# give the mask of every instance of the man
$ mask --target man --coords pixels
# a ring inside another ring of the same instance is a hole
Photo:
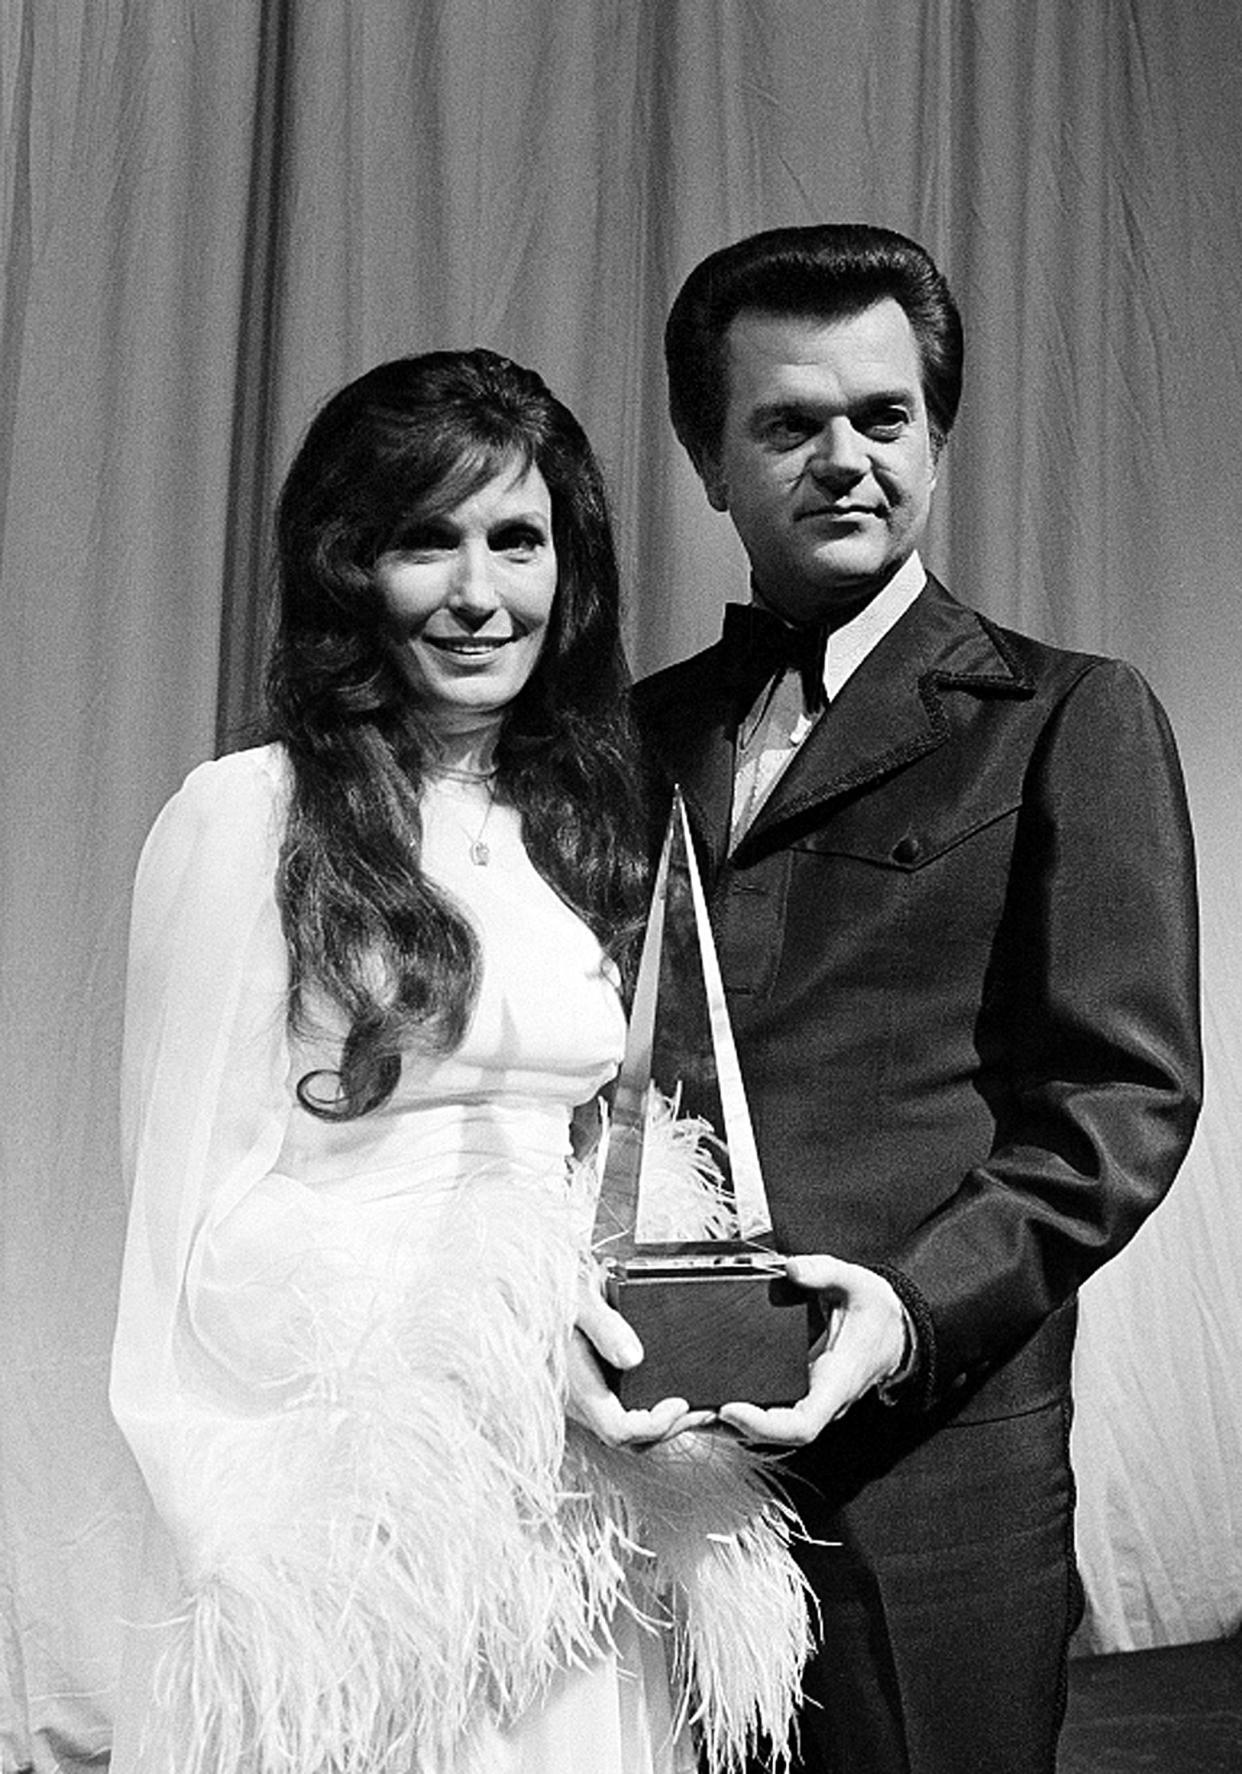
[[[812,1538],[804,1562],[822,1609],[822,1653],[809,1675],[800,1766],[857,1774],[1052,1774],[1064,1702],[1067,1642],[1080,1613],[1067,1444],[1075,1288],[1126,1241],[1171,1183],[1195,1125],[1200,1087],[1192,850],[1180,773],[1163,711],[1131,667],[1039,644],[962,607],[923,567],[918,552],[961,385],[962,328],[947,286],[920,246],[877,227],[826,226],[761,233],[713,255],[691,274],[671,312],[666,338],[672,420],[714,507],[731,518],[753,568],[753,607],[729,609],[723,641],[639,686],[638,713],[665,789],[680,782],[694,826],[779,1243],[824,1314],[806,1397],[786,1410],[731,1404],[720,1415],[754,1440],[790,1445],[794,1492]]]

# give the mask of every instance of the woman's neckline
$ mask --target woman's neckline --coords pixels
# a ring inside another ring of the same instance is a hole
[[[474,721],[441,729],[433,733],[426,764],[427,775],[452,781],[475,783],[489,783],[497,774],[496,749],[504,719],[503,713],[490,712]]]

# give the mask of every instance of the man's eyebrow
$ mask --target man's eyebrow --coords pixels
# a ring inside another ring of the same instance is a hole
[[[891,388],[869,391],[860,395],[843,407],[817,398],[812,395],[791,395],[763,402],[751,410],[750,419],[751,425],[760,425],[774,419],[801,416],[817,418],[827,411],[851,413],[864,413],[891,406],[913,406],[917,400],[917,390],[913,385],[901,384]]]
[[[893,388],[874,391],[862,396],[852,404],[851,410],[864,410],[870,407],[913,404],[917,397],[917,390],[913,385],[903,384]]]
[[[792,396],[766,401],[751,410],[751,423],[761,423],[770,419],[799,415],[816,416],[824,410],[825,403],[810,397]]]

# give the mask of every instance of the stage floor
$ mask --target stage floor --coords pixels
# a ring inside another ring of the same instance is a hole
[[[1069,1711],[1058,1764],[1058,1774],[1242,1774],[1242,1633],[1225,1641],[1071,1660]]]

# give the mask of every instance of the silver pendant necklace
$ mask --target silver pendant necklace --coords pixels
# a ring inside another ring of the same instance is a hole
[[[494,795],[489,782],[488,789],[488,803],[478,832],[469,845],[468,852],[471,862],[477,866],[484,867],[490,863],[491,857],[490,846],[485,842],[484,835],[494,802]]]
[[[489,865],[491,858],[491,849],[484,836],[495,800],[493,783],[498,773],[496,767],[482,771],[443,765],[439,765],[433,770],[433,775],[453,781],[486,788],[487,804],[477,833],[471,839],[463,821],[458,820],[468,837],[468,855],[474,866],[485,867]]]
[[[469,859],[475,866],[485,867],[490,864],[492,853],[491,846],[486,840],[485,835],[495,801],[495,793],[492,780],[493,772],[484,777],[458,778],[486,788],[486,806],[477,830],[472,837],[464,820],[457,813],[458,821],[467,837]]]

